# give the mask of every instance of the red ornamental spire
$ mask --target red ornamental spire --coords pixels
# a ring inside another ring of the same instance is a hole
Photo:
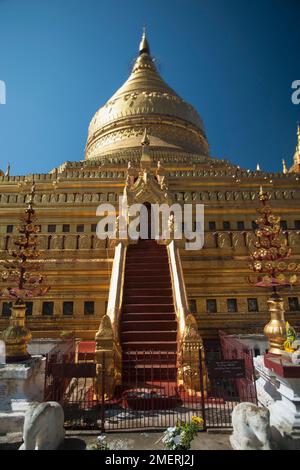
[[[274,214],[271,207],[268,203],[269,197],[267,193],[263,191],[261,186],[259,194],[259,199],[262,205],[257,210],[259,216],[256,221],[258,227],[255,231],[256,239],[253,246],[250,250],[251,263],[250,268],[255,272],[255,280],[249,281],[259,287],[272,287],[275,292],[277,287],[290,286],[298,282],[298,278],[294,271],[300,270],[300,266],[293,262],[287,263],[285,260],[291,256],[291,250],[287,245],[287,239],[282,231],[280,224],[280,217]]]
[[[2,280],[10,285],[2,290],[2,296],[10,299],[15,300],[16,304],[22,304],[28,298],[43,296],[50,288],[41,286],[43,278],[40,272],[40,253],[38,249],[38,233],[40,229],[36,223],[37,219],[33,205],[33,200],[35,192],[35,183],[33,182],[27,206],[25,210],[25,214],[20,219],[21,224],[17,228],[18,233],[13,242],[15,248],[9,252],[9,256],[0,265]]]

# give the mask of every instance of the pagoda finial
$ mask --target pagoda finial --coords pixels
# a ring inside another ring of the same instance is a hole
[[[139,47],[139,55],[144,54],[144,53],[150,55],[150,49],[148,41],[146,37],[146,26],[144,26],[141,40]]]
[[[10,163],[8,163],[7,166],[6,173],[5,171],[5,176],[8,176],[9,178],[10,174]]]
[[[294,164],[296,165],[300,164],[300,126],[298,120],[297,123],[297,141],[296,148],[294,156]]]
[[[261,169],[259,163],[257,163],[256,170],[257,171],[261,171]]]
[[[283,174],[287,174],[288,170],[287,171],[286,163],[284,159],[282,159]]]

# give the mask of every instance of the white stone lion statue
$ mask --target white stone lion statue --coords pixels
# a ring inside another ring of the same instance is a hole
[[[268,408],[259,407],[252,403],[245,402],[237,405],[232,412],[232,417],[233,433],[230,437],[231,447],[236,450],[271,450],[270,427],[270,414]]]
[[[24,443],[20,446],[19,450],[53,450],[57,449],[64,439],[65,434],[64,427],[64,413],[60,404],[55,401],[40,403],[36,402],[30,403],[30,406],[25,415],[23,433],[23,439]]]

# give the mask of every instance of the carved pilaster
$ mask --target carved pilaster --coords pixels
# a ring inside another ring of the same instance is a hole
[[[121,352],[120,347],[115,340],[115,337],[110,319],[108,315],[104,315],[101,321],[99,329],[95,336],[96,344],[95,359],[96,357],[96,368],[95,393],[98,400],[101,400],[104,395],[104,399],[109,399],[113,397],[116,385],[121,384]]]
[[[201,394],[202,386],[205,394],[207,387],[207,377],[206,373],[204,349],[202,339],[199,333],[195,317],[190,313],[186,318],[186,325],[184,333],[178,353],[178,369],[177,382],[179,386],[183,386],[186,392],[190,395],[195,396],[195,395],[200,396]],[[201,387],[201,380],[204,380]],[[201,358],[201,365],[200,362],[200,356]]]

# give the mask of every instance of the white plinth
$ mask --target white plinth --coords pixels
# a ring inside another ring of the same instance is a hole
[[[255,368],[259,376],[256,382],[258,400],[261,405],[267,407],[270,412],[270,422],[273,442],[274,441],[279,449],[300,449],[300,377],[296,378],[284,377],[278,373],[270,369],[265,366],[263,356],[257,356],[254,360]]]
[[[30,402],[36,401],[41,402],[43,400],[45,373],[45,358],[41,356],[34,356],[23,363],[7,364],[0,366],[0,434],[5,434],[11,432],[21,432],[23,429],[24,417]]]

